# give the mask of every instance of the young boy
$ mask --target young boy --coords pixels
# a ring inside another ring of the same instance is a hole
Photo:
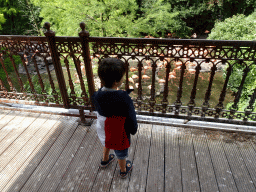
[[[113,149],[117,157],[120,168],[120,174],[121,178],[125,178],[132,168],[132,162],[125,159],[128,157],[128,149],[130,146],[130,134],[134,135],[137,131],[137,123],[135,110],[131,99],[129,94],[132,90],[130,89],[126,91],[118,90],[118,88],[121,84],[125,73],[125,64],[121,60],[114,58],[104,58],[98,68],[98,74],[101,81],[104,86],[94,93],[92,97],[92,101],[96,109],[97,113],[97,130],[98,136],[100,140],[103,145],[103,158],[100,165],[101,167],[105,167],[111,163],[115,157],[114,153],[109,155],[110,149]]]

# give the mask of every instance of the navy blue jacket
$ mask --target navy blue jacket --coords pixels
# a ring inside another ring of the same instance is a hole
[[[137,126],[138,128],[135,110],[133,104],[133,103],[129,94],[132,90],[130,89],[126,91],[118,90],[108,90],[110,89],[103,91],[100,87],[99,91],[95,92],[92,97],[92,101],[96,109],[96,110],[101,116],[109,118],[114,116],[119,117],[124,117],[125,121],[124,124],[124,128],[128,139],[130,144],[130,134],[134,135],[137,131]]]

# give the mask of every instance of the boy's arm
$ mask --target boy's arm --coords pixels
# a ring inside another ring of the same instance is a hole
[[[136,134],[138,126],[137,123],[135,108],[134,107],[133,102],[130,96],[128,96],[128,114],[129,130],[132,135]]]

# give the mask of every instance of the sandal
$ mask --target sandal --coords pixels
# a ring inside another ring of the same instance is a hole
[[[115,155],[114,154],[110,154],[109,156],[109,160],[107,161],[101,161],[100,167],[104,168],[108,166],[115,158]]]
[[[121,172],[121,169],[120,172],[120,177],[122,178],[126,178],[129,172],[131,172],[131,171],[133,167],[131,161],[127,160],[126,163],[126,172]]]

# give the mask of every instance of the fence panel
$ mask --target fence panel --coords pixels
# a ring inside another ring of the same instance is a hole
[[[90,37],[93,58],[96,62],[100,62],[104,57],[116,57],[122,59],[126,64],[127,70],[123,89],[134,88],[135,92],[132,96],[138,114],[180,118],[192,120],[199,120],[240,124],[255,125],[256,116],[254,112],[255,92],[251,95],[251,98],[245,111],[238,111],[238,105],[244,86],[245,80],[255,64],[255,42],[247,41],[227,41],[166,39],[114,38],[110,38]],[[229,78],[235,65],[239,65],[243,70],[242,78],[237,92],[233,93],[228,87]],[[230,102],[233,102],[232,106],[228,107]]]
[[[248,78],[252,78],[255,67],[255,47],[256,43],[252,41],[223,41],[201,40],[164,39],[146,38],[128,38],[90,37],[89,33],[85,31],[85,25],[81,23],[81,31],[78,37],[56,37],[50,30],[50,26],[47,27],[46,37],[8,36],[0,36],[0,95],[2,102],[18,102],[28,104],[55,106],[80,109],[94,109],[90,102],[90,96],[102,85],[97,75],[97,68],[102,59],[108,57],[117,57],[124,61],[126,65],[125,83],[119,89],[135,88],[131,95],[138,114],[180,118],[184,119],[220,122],[251,125],[256,125],[255,101],[256,95],[256,89],[251,93],[244,109],[239,111],[239,107]],[[232,92],[229,85],[230,80],[237,80],[237,92]],[[233,75],[235,68],[239,68],[240,74],[237,78]]]

